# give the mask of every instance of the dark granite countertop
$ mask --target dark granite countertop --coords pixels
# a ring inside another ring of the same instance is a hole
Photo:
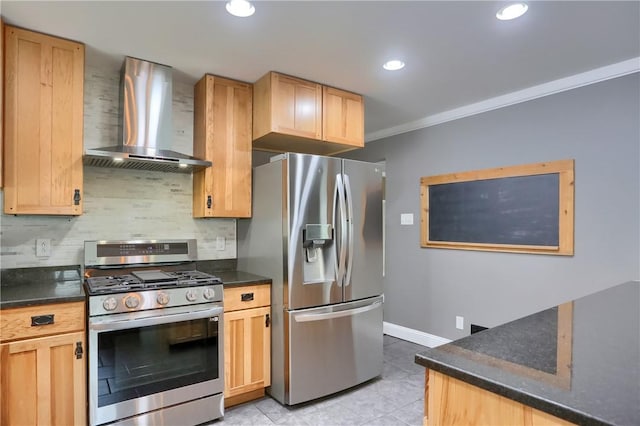
[[[415,362],[426,367],[528,405],[571,422],[583,425],[640,425],[640,282],[632,281],[467,337],[415,355]]]
[[[4,309],[43,304],[79,301],[85,301],[81,268],[78,264],[68,266],[42,267],[3,269],[0,273],[0,309]],[[234,260],[214,261],[197,261],[197,269],[214,275],[220,278],[225,286],[264,284],[272,283],[270,278],[232,269],[236,266]]]
[[[197,269],[203,272],[211,274],[221,279],[225,287],[230,286],[250,285],[259,284],[270,284],[272,280],[270,278],[242,271],[236,270],[237,262],[234,258],[227,260],[213,260],[197,261]]]
[[[215,274],[217,276],[222,280],[225,287],[230,286],[248,285],[263,284],[270,284],[272,280],[266,277],[245,272],[235,270],[237,271],[220,271]]]
[[[0,309],[12,308],[44,304],[83,301],[85,300],[81,270],[79,265],[64,266],[5,269],[0,272]]]
[[[583,425],[640,425],[640,281],[631,281],[579,299],[417,354],[415,358],[416,363],[554,415],[571,422]]]

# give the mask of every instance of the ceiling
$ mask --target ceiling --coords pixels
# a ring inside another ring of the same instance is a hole
[[[6,23],[83,42],[87,47],[86,60],[88,65],[120,67],[125,54],[172,66],[176,78],[194,82],[206,73],[254,82],[270,69],[363,94],[365,98],[365,121],[368,140],[437,114],[605,66],[631,60],[632,68],[640,69],[640,1],[529,1],[529,13],[514,21],[498,21],[494,15],[506,2],[482,1],[255,1],[256,13],[250,18],[238,18],[227,14],[224,1],[19,1],[1,0],[0,11]],[[398,57],[407,63],[403,70],[392,72],[382,69],[382,62]]]

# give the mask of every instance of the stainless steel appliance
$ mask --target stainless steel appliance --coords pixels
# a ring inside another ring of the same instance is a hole
[[[111,424],[136,425],[200,424],[223,416],[223,290],[221,281],[214,276],[195,270],[197,255],[197,240],[154,240],[150,241],[85,241],[85,287],[88,297],[89,418],[91,425]]]
[[[310,155],[289,153],[274,157],[273,162],[254,168],[254,203],[252,220],[238,221],[238,265],[241,269],[272,277],[272,385],[267,391],[281,403],[293,405],[346,389],[380,375],[383,367],[382,294],[382,198],[382,168],[376,164]]]
[[[94,166],[152,170],[187,173],[212,166],[211,162],[170,150],[173,144],[172,113],[172,67],[130,57],[126,57],[122,68],[120,109],[119,113],[121,137],[117,146],[87,149],[83,158],[84,164]]]

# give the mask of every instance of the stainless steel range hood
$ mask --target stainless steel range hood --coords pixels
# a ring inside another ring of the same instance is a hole
[[[210,167],[213,163],[170,150],[172,142],[172,71],[170,67],[126,56],[122,71],[121,90],[121,145],[85,150],[83,160],[85,165],[94,166],[190,173],[195,170]]]

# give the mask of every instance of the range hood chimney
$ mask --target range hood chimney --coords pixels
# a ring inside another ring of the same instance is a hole
[[[172,68],[166,66],[126,56],[122,70],[120,110],[121,124],[121,145],[85,150],[83,161],[85,165],[93,166],[189,173],[195,170],[210,167],[213,163],[170,150],[172,142]]]

